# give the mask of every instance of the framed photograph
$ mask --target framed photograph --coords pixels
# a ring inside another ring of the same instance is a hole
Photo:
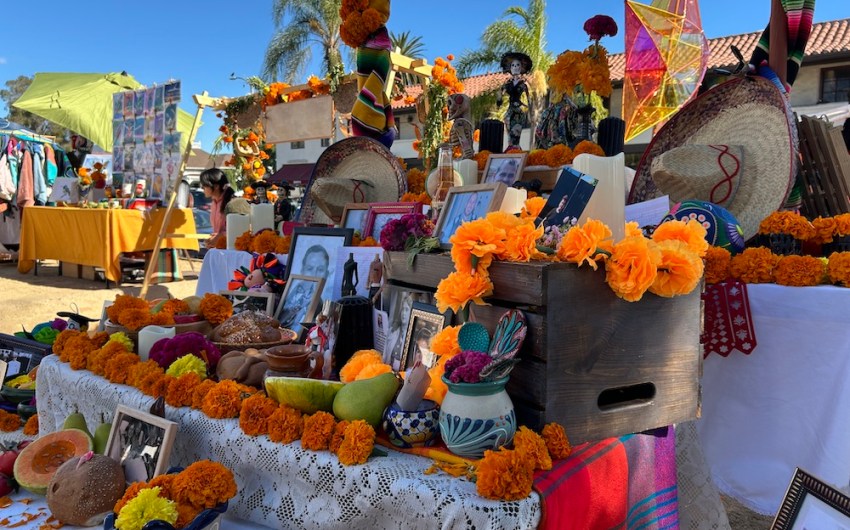
[[[850,497],[803,470],[796,468],[794,475],[788,488],[782,504],[771,526],[771,530],[810,530],[819,529],[850,530]]]
[[[383,325],[386,332],[384,347],[381,351],[384,362],[389,365],[395,370],[399,369],[401,359],[404,353],[405,337],[411,315],[411,311],[414,303],[434,304],[433,294],[428,292],[414,290],[390,284],[385,284],[381,296],[379,307],[387,313],[387,322]]]
[[[344,208],[340,223],[340,228],[348,228],[352,229],[356,232],[364,233],[365,221],[369,208],[369,203],[347,203]]]
[[[226,290],[219,293],[233,303],[233,314],[238,314],[245,311],[255,311],[267,314],[269,316],[275,316],[275,294],[271,292],[249,291],[234,291]]]
[[[339,329],[340,318],[342,311],[342,305],[334,301],[326,300],[323,305],[321,313],[317,318],[318,326],[324,336],[324,340],[319,339],[320,349],[322,349],[324,361],[322,378],[326,380],[331,378],[331,374],[338,373],[341,366],[336,366],[334,352]],[[315,339],[310,337],[311,341]]]
[[[516,181],[520,179],[526,160],[527,152],[520,153],[496,154],[489,155],[482,177],[482,183],[501,183],[510,188]]]
[[[399,362],[400,369],[406,369],[414,365],[417,360],[421,360],[426,366],[434,366],[434,355],[430,349],[431,342],[436,334],[443,329],[446,323],[446,316],[439,312],[436,306],[420,303],[413,303],[404,342],[403,355]]]
[[[319,306],[322,291],[326,280],[324,278],[300,275],[290,275],[274,316],[280,323],[282,327],[295,331],[298,336],[298,342],[302,339],[305,330],[301,323],[312,322]]]
[[[333,291],[333,277],[335,269],[337,250],[345,246],[350,246],[354,230],[349,228],[305,227],[297,227],[293,229],[288,265],[285,280],[292,274],[322,278],[325,280],[320,300],[334,300],[339,297]]]
[[[364,239],[371,236],[376,240],[380,242],[380,235],[381,231],[390,220],[397,219],[408,213],[422,213],[422,204],[418,202],[410,203],[371,203],[365,219],[364,229],[362,233]]]
[[[563,169],[552,192],[549,196],[537,219],[536,224],[541,223],[545,226],[573,226],[577,224],[589,201],[598,182],[596,178],[577,171],[570,167]]]
[[[500,210],[507,187],[501,183],[493,183],[489,184],[481,184],[450,188],[444,205],[437,222],[433,235],[438,238],[441,248],[446,249],[451,247],[449,240],[459,226],[466,222],[485,217],[487,213]]]
[[[6,368],[5,377],[28,373],[32,369],[39,364],[43,357],[50,354],[52,349],[51,346],[31,340],[11,335],[4,334],[0,334],[0,361],[6,362]]]
[[[105,454],[121,463],[124,470],[126,482],[130,483],[149,480],[165,472],[168,468],[169,458],[177,431],[176,423],[143,411],[118,404],[107,443]]]

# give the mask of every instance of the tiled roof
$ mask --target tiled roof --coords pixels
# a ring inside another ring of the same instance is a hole
[[[230,154],[221,154],[213,155],[210,153],[198,148],[194,148],[192,153],[187,161],[187,168],[199,168],[204,169],[216,167],[223,167],[224,161],[230,158]]]
[[[806,58],[812,59],[831,54],[850,52],[850,18],[813,24],[811,33],[806,49]],[[749,58],[763,30],[750,33],[709,39],[710,55],[708,68],[729,67],[737,66],[737,60],[731,51],[730,45],[735,45],[742,53],[745,59]],[[465,93],[471,97],[496,88],[503,82],[508,75],[500,72],[478,75],[462,80],[466,88]],[[609,68],[612,81],[616,83],[623,81],[625,68],[625,53],[609,54]],[[421,85],[407,87],[406,94],[416,98],[422,91]],[[393,101],[393,109],[397,110],[413,107],[402,100]]]
[[[806,47],[805,58],[812,59],[825,55],[850,52],[850,18],[813,24],[811,34]],[[735,45],[741,52],[745,59],[749,59],[763,30],[750,33],[709,39],[710,55],[708,67],[712,68],[733,67],[739,63],[731,51],[731,46]],[[625,53],[609,55],[609,65],[612,82],[623,81],[625,69]]]

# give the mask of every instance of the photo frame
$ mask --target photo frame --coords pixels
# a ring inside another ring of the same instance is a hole
[[[439,240],[441,249],[451,249],[450,238],[462,223],[485,217],[486,214],[500,209],[507,187],[501,183],[489,183],[450,188],[443,207],[434,230],[433,236]]]
[[[0,334],[0,361],[6,362],[6,370],[5,377],[27,373],[40,363],[43,357],[50,354],[52,350],[52,346],[28,339],[6,334]]]
[[[291,274],[306,276],[320,277],[325,279],[321,300],[336,300],[336,295],[332,292],[337,250],[345,246],[349,247],[355,230],[348,228],[314,227],[294,227],[292,234],[288,264],[284,279],[287,280]]]
[[[301,341],[306,330],[301,324],[313,321],[319,305],[322,291],[326,281],[325,278],[291,274],[273,317],[281,323],[281,327],[292,330],[298,335],[296,341]]]
[[[418,202],[398,202],[396,203],[371,203],[366,215],[362,239],[369,237],[373,237],[376,241],[380,241],[380,232],[390,220],[401,218],[405,214],[422,212],[422,204]]]
[[[782,503],[771,526],[771,530],[798,530],[826,528],[838,530],[850,530],[850,497],[803,470],[796,468]]]
[[[523,170],[525,166],[528,152],[522,152],[520,153],[494,154],[490,154],[481,177],[481,183],[487,184],[500,182],[506,186],[510,187],[521,178]]]
[[[445,327],[447,319],[445,315],[438,310],[436,306],[415,301],[412,306],[404,342],[403,354],[399,362],[400,369],[409,369],[419,357],[425,365],[431,367],[434,363],[434,355],[429,349],[434,336]]]
[[[434,305],[435,301],[433,293],[390,284],[383,284],[379,302],[374,306],[387,313],[386,333],[384,349],[381,350],[383,361],[395,370],[399,369],[400,361],[404,351],[404,341],[407,330],[413,304],[417,302],[425,304]]]
[[[275,297],[275,293],[249,290],[244,291],[238,290],[223,290],[219,294],[230,300],[233,306],[233,314],[238,314],[244,311],[257,311],[273,317],[276,313]]]
[[[340,227],[352,229],[363,234],[364,230],[366,216],[369,209],[369,203],[347,203],[344,207],[340,222]]]
[[[178,428],[177,423],[155,415],[119,404],[116,409],[107,443],[105,454],[119,462],[123,466],[127,483],[151,480],[155,476],[165,473],[168,468],[170,455]]]

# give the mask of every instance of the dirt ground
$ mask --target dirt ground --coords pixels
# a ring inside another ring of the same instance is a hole
[[[30,329],[40,322],[52,320],[58,311],[72,311],[74,303],[81,314],[94,318],[99,318],[105,300],[113,300],[116,294],[128,294],[139,295],[142,283],[124,283],[107,289],[104,282],[60,276],[58,262],[46,261],[39,266],[39,274],[22,274],[17,271],[17,263],[0,262],[0,333],[13,333],[23,328]],[[181,260],[181,269],[185,280],[152,285],[148,291],[148,299],[172,297],[182,298],[194,294],[201,265],[200,261]],[[730,498],[723,497],[732,530],[769,530],[773,518],[756,514]]]

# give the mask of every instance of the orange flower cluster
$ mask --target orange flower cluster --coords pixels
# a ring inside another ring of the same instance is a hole
[[[696,288],[704,271],[704,263],[697,253],[690,249],[686,243],[679,240],[671,239],[658,242],[657,246],[661,253],[660,261],[657,267],[657,276],[648,291],[659,296],[669,297],[687,294]]]
[[[441,85],[447,89],[448,96],[464,92],[464,84],[458,79],[456,69],[450,64],[454,57],[452,55],[448,55],[446,60],[440,57],[435,58],[435,64],[432,68],[432,82]]]
[[[330,90],[330,85],[316,76],[312,75],[307,79],[307,84],[311,92],[316,96],[329,94]]]
[[[546,203],[546,199],[539,197],[531,197],[526,200],[519,216],[524,219],[529,219],[536,220]]]
[[[304,426],[301,441],[303,449],[315,451],[324,450],[328,449],[335,426],[335,420],[333,415],[324,411],[319,411],[304,418]]]
[[[234,418],[239,416],[242,408],[242,400],[249,394],[248,387],[239,384],[232,380],[223,380],[210,389],[206,394],[202,402],[201,411],[209,417],[217,419]]]
[[[551,457],[555,459],[565,459],[571,454],[572,449],[563,427],[559,424],[553,422],[545,425],[541,433],[546,445],[548,451]]]
[[[529,152],[526,163],[527,166],[547,166],[557,168],[572,163],[574,155],[569,146],[562,144],[556,144],[546,150],[540,149],[536,149]]]
[[[186,372],[170,382],[168,389],[165,395],[165,400],[168,405],[175,407],[187,407],[192,405],[192,397],[193,391],[201,382],[201,376],[195,372]]]
[[[407,171],[408,192],[415,194],[426,193],[425,186],[427,175],[422,169],[416,168],[412,168]]]
[[[827,218],[819,217],[810,222],[815,230],[814,242],[823,244],[832,242],[836,236],[845,236],[850,235],[850,213],[846,213]]]
[[[432,200],[426,191],[417,194],[410,192],[405,193],[400,199],[399,202],[417,202],[429,206],[432,204]]]
[[[21,427],[22,421],[20,416],[14,413],[9,413],[4,410],[0,410],[0,431],[5,432],[11,432],[19,430]]]
[[[557,94],[566,95],[571,96],[576,88],[581,82],[583,72],[586,67],[585,57],[581,52],[573,51],[566,51],[558,55],[555,62],[549,67],[546,73],[549,87]]]
[[[221,464],[207,460],[201,460],[190,465],[174,477],[170,487],[172,499],[180,505],[189,505],[196,509],[201,510],[212,508],[230,499],[236,495],[237,487],[232,472]]]
[[[730,268],[732,277],[746,283],[774,283],[774,270],[779,260],[779,256],[774,255],[768,248],[762,247],[748,248],[741,253],[732,257]]]
[[[827,270],[830,282],[842,285],[846,287],[850,287],[850,252],[837,252],[831,254],[829,257]]]
[[[587,140],[583,140],[577,144],[573,150],[573,159],[581,154],[585,154],[585,153],[598,156],[605,156],[604,150],[597,144],[591,141]]]
[[[373,349],[356,351],[340,371],[340,381],[347,383],[357,380],[368,379],[384,373],[388,373],[392,371],[391,367],[383,362],[381,353]]]
[[[566,51],[560,54],[546,72],[549,86],[556,94],[571,96],[578,90],[587,95],[595,91],[600,97],[609,97],[612,91],[612,87],[608,65],[607,50],[597,41],[582,52],[574,51]]]
[[[269,437],[272,442],[287,444],[291,443],[301,438],[304,426],[304,418],[300,411],[285,405],[280,405],[276,411],[269,417],[267,421],[269,433]]]
[[[339,31],[343,42],[353,48],[357,48],[365,44],[369,36],[381,27],[385,25],[389,17],[389,2],[386,3],[386,9],[382,8],[379,2],[370,2],[370,0],[342,0],[340,14],[342,21]]]
[[[27,420],[24,426],[23,430],[23,434],[27,436],[37,436],[39,433],[39,425],[38,414],[34,414]]]
[[[606,281],[617,296],[631,302],[639,301],[643,295],[652,285],[657,275],[657,269],[661,259],[661,254],[655,243],[641,236],[626,237],[614,246],[611,256],[606,260]]]
[[[707,284],[716,284],[727,280],[731,274],[731,253],[725,248],[710,246],[706,253],[705,260],[705,280]]]
[[[257,393],[248,398],[243,401],[239,417],[239,424],[245,434],[249,436],[255,436],[269,433],[269,419],[278,408],[278,404],[261,393]]]
[[[369,424],[362,420],[354,420],[345,427],[342,440],[336,452],[340,462],[344,465],[357,465],[366,463],[367,460],[373,449],[376,435],[374,428]]]
[[[214,326],[219,325],[232,316],[233,312],[233,306],[230,300],[220,295],[212,293],[206,293],[200,303],[200,310],[204,319],[208,321]]]
[[[485,168],[491,152],[487,150],[481,150],[475,155],[473,159],[477,162],[479,171],[483,171]]]
[[[286,101],[286,96],[282,93],[284,89],[289,88],[290,84],[279,82],[273,82],[263,91],[264,95],[261,105],[264,109],[270,106]]]
[[[588,219],[583,226],[572,226],[562,239],[557,250],[557,256],[562,261],[578,264],[580,266],[585,262],[595,270],[597,269],[597,261],[603,260],[612,254],[613,248],[612,232],[605,224],[600,221]]]
[[[597,95],[604,98],[610,96],[612,92],[612,86],[608,64],[607,51],[603,46],[599,45],[598,41],[582,51],[586,67],[581,72],[580,83],[582,87],[582,91],[588,94],[595,91]]]
[[[790,235],[797,239],[804,240],[809,240],[815,238],[816,231],[812,224],[804,217],[795,212],[787,211],[778,211],[772,213],[759,224],[759,234],[785,234]]]
[[[819,285],[823,280],[826,273],[826,267],[823,261],[815,257],[809,256],[787,255],[780,258],[774,270],[774,275],[777,284],[789,286],[812,286]]]

